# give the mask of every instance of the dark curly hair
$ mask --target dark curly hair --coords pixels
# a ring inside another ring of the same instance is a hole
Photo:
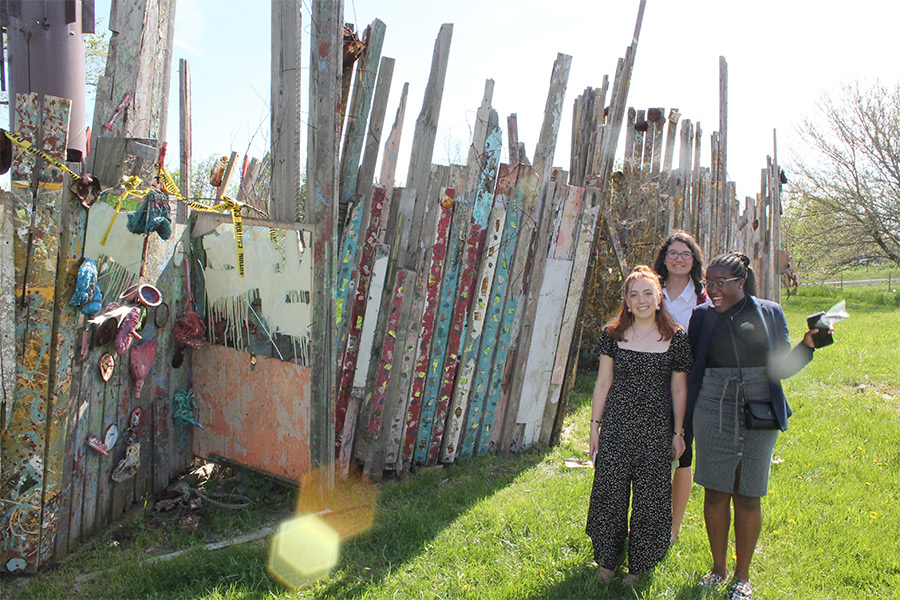
[[[707,270],[720,267],[727,269],[732,277],[736,277],[745,280],[744,287],[744,293],[756,296],[757,292],[756,277],[750,265],[750,258],[744,253],[738,251],[734,251],[719,255],[712,259],[708,265]]]
[[[667,253],[670,245],[674,242],[681,242],[688,246],[693,255],[693,261],[690,276],[694,286],[695,292],[698,297],[702,297],[704,293],[702,281],[704,277],[704,259],[702,251],[694,238],[688,233],[684,231],[676,231],[669,235],[663,242],[657,252],[653,265],[653,269],[661,278],[663,282],[667,281],[669,273],[665,262]]]

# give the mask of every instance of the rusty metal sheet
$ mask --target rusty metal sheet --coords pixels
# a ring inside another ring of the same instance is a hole
[[[193,353],[193,387],[197,409],[197,419],[205,429],[195,428],[193,435],[194,453],[200,457],[219,458],[268,473],[276,477],[296,483],[311,469],[310,440],[311,368],[222,346],[208,344]]]

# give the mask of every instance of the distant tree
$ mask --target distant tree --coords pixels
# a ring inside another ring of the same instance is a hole
[[[100,76],[104,74],[109,47],[111,32],[107,31],[103,33],[87,34],[84,35],[85,56],[85,83],[90,94],[95,94]]]
[[[842,266],[868,261],[889,261],[900,266],[900,84],[889,89],[877,83],[865,89],[857,82],[843,86],[837,95],[824,94],[814,116],[805,119],[799,133],[812,152],[796,163],[788,192],[786,219],[786,237],[789,243],[808,248],[806,254],[819,262],[823,271],[832,272]]]

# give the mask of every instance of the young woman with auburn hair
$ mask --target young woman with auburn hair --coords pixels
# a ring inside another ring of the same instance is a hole
[[[648,266],[640,265],[624,281],[622,301],[615,317],[603,330],[598,344],[600,354],[598,375],[593,394],[590,430],[590,448],[595,470],[586,528],[587,534],[591,537],[600,581],[605,583],[614,576],[625,542],[629,538],[627,583],[633,583],[663,558],[669,547],[672,518],[671,489],[671,463],[684,452],[683,429],[687,391],[687,373],[693,364],[687,334],[664,309],[660,279]],[[670,408],[669,388],[674,408]],[[631,519],[628,513],[629,501],[631,505]]]

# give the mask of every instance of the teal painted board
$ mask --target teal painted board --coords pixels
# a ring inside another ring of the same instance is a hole
[[[499,401],[506,357],[509,352],[513,326],[516,316],[518,305],[518,297],[510,297],[504,308],[496,349],[494,366],[490,373],[487,389],[488,389],[484,413],[484,418],[478,440],[477,454],[482,455],[494,449],[491,445],[492,433]]]
[[[496,402],[491,407],[487,402],[490,390],[489,381],[499,340],[504,302],[508,286],[515,239],[519,224],[522,189],[513,189],[505,215],[505,220],[493,287],[490,296],[490,303],[485,322],[485,330],[482,336],[469,407],[461,453],[463,457],[470,457],[474,453],[479,433],[490,409],[492,418]]]
[[[486,138],[484,152],[482,159],[484,166],[480,173],[472,217],[472,222],[483,229],[487,227],[488,221],[494,202],[494,194],[502,142],[501,130],[496,127],[491,130]]]
[[[365,212],[363,202],[358,202],[353,207],[349,222],[343,231],[339,275],[337,290],[336,313],[337,329],[340,334],[337,347],[342,351],[345,345],[348,326],[345,319],[349,319],[349,310],[345,313],[345,309],[349,309],[348,301],[353,282],[358,272],[358,264],[356,259],[363,216]]]
[[[51,381],[55,376],[53,332],[59,250],[60,217],[63,203],[62,171],[16,148],[11,169],[12,194],[14,199],[15,310],[16,387],[6,428],[2,431],[1,486],[3,503],[0,512],[0,563],[4,570],[33,572],[54,552],[62,469],[47,470],[47,442],[56,443],[47,435],[60,432],[53,409]],[[71,101],[65,99],[34,94],[16,95],[15,130],[33,145],[58,161],[64,161]],[[51,518],[46,525],[42,523],[44,503],[51,503]]]

